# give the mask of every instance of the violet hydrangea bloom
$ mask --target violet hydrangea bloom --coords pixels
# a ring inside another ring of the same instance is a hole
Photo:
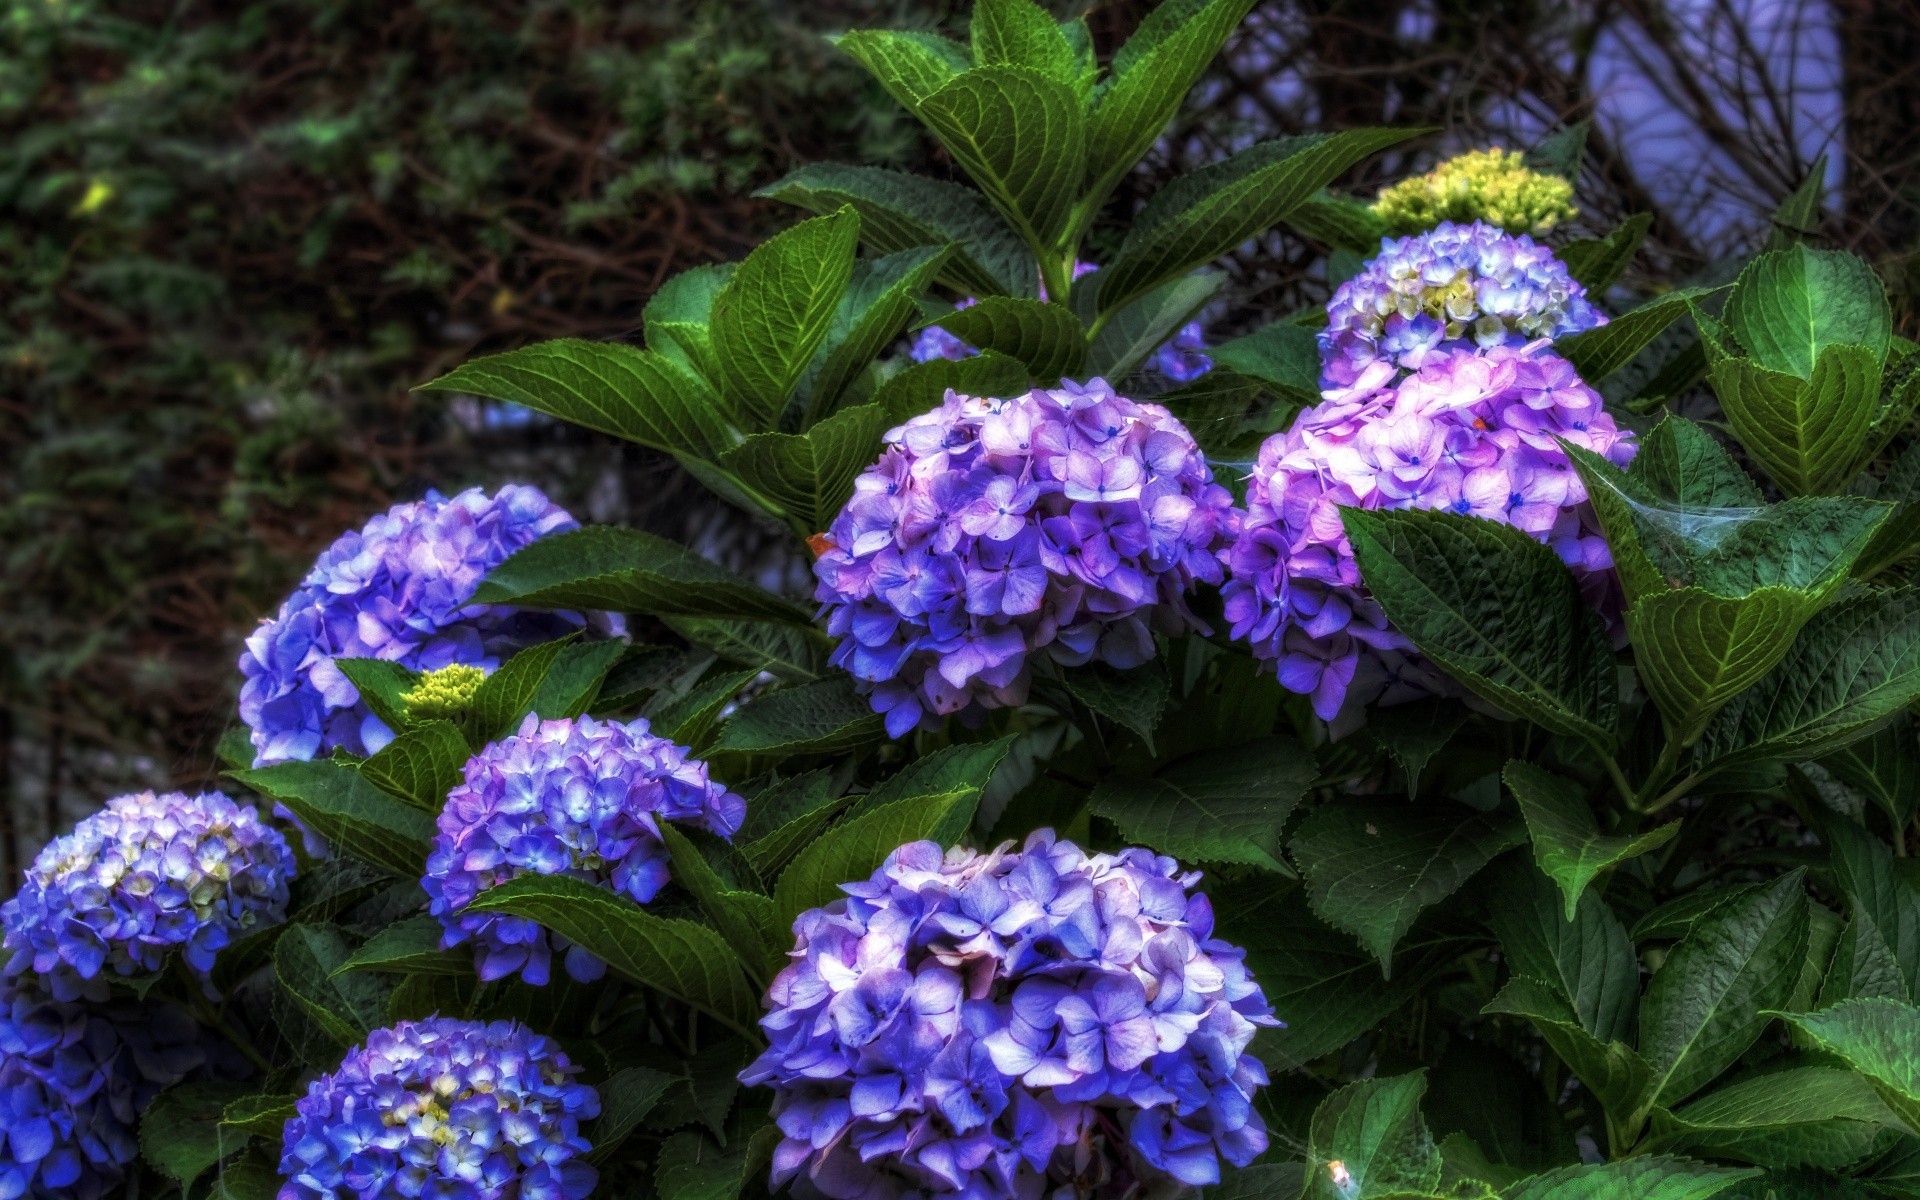
[[[1338,287],[1328,305],[1328,326],[1319,334],[1323,387],[1352,387],[1371,362],[1382,361],[1413,371],[1455,349],[1523,346],[1541,338],[1558,338],[1605,324],[1607,320],[1550,250],[1524,235],[1511,235],[1495,226],[1477,222],[1461,226],[1444,222],[1429,232],[1382,241],[1381,250],[1355,277]]]
[[[490,982],[518,971],[527,983],[543,985],[550,979],[551,936],[540,924],[525,917],[464,911],[484,890],[523,874],[565,875],[588,880],[640,903],[649,902],[669,878],[669,856],[657,824],[663,820],[685,821],[729,840],[745,819],[745,801],[709,778],[707,765],[673,742],[650,734],[647,721],[599,722],[590,717],[544,721],[530,713],[516,734],[486,747],[465,765],[464,782],[451,792],[441,813],[422,885],[445,930],[442,946],[473,942],[479,978]],[[578,946],[563,943],[567,973],[582,982],[600,977],[605,964]]]
[[[771,985],[762,1025],[771,1045],[741,1076],[742,1082],[775,1089],[774,1115],[783,1137],[773,1159],[773,1184],[801,1175],[800,1193],[850,1200],[944,1197],[1031,1200],[1058,1193],[1096,1200],[1157,1193],[1160,1185],[1216,1183],[1221,1159],[1244,1166],[1267,1147],[1265,1128],[1251,1101],[1268,1076],[1247,1048],[1259,1025],[1278,1025],[1240,950],[1213,937],[1213,914],[1205,895],[1188,891],[1199,876],[1142,848],[1093,856],[1041,829],[1016,852],[1010,842],[987,854],[918,842],[897,849],[868,881],[843,885],[848,897],[799,916],[792,960]]]
[[[207,1064],[205,1045],[195,1024],[182,1010],[159,1003],[95,1005],[70,1003],[0,984],[0,1196],[30,1200],[97,1200],[118,1184],[138,1154],[137,1118],[154,1096]]]
[[[1578,479],[1556,439],[1564,439],[1625,466],[1636,448],[1568,362],[1546,350],[1543,342],[1522,348],[1446,352],[1404,378],[1384,359],[1370,365],[1352,387],[1328,390],[1322,404],[1300,413],[1290,429],[1265,441],[1248,484],[1248,514],[1236,543],[1223,555],[1232,576],[1222,591],[1233,637],[1249,640],[1257,657],[1274,662],[1285,687],[1311,697],[1315,711],[1326,721],[1378,699],[1391,702],[1427,693],[1440,685],[1364,589],[1339,514],[1340,507],[1438,509],[1513,524],[1552,546],[1598,603],[1611,587],[1611,559]]]
[[[256,810],[217,792],[196,795],[144,792],[118,797],[43,848],[28,871],[18,894],[0,907],[8,977],[37,976],[60,1000],[106,997],[108,977],[146,977],[161,970],[169,952],[178,949],[193,972],[204,978],[221,950],[239,937],[284,921],[296,860],[281,833],[260,820]]]
[[[250,728],[256,766],[321,757],[338,747],[359,755],[379,749],[394,735],[362,702],[357,690],[334,663],[339,658],[377,658],[426,672],[459,663],[490,669],[513,651],[576,631],[588,622],[583,616],[469,603],[482,577],[516,551],[540,538],[578,527],[573,518],[533,486],[507,485],[491,497],[477,487],[447,498],[434,491],[418,502],[400,504],[337,540],[320,556],[298,590],[248,640],[238,665],[244,677],[239,714]]]
[[[596,1089],[572,1080],[577,1071],[556,1041],[508,1021],[488,1023],[431,1017],[372,1032],[333,1072],[311,1083],[284,1127],[279,1200],[384,1200],[388,1197],[421,1197],[430,1200],[579,1200],[592,1191],[599,1173],[584,1159],[590,1147],[579,1126],[600,1113]]]
[[[1223,573],[1213,553],[1232,539],[1237,514],[1186,429],[1161,406],[1128,400],[1097,379],[1000,400],[948,393],[942,406],[888,432],[883,457],[856,480],[855,493],[827,532],[828,547],[816,562],[817,598],[839,643],[831,661],[852,673],[896,738],[943,715],[1021,704],[1028,688],[1031,656],[1042,651],[1067,666],[1098,660],[1126,669],[1153,657],[1152,628],[1197,627],[1183,596],[1196,582],[1219,583]]]

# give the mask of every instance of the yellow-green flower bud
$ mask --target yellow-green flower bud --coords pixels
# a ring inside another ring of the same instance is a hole
[[[1526,168],[1522,153],[1493,148],[1460,155],[1441,164],[1424,176],[1407,179],[1382,191],[1372,207],[1395,235],[1428,231],[1443,222],[1485,222],[1515,234],[1543,235],[1560,222],[1578,215],[1569,180]]]
[[[454,664],[422,675],[414,687],[402,695],[408,717],[416,721],[447,720],[458,722],[464,718],[471,704],[475,692],[487,674],[482,668],[465,664]]]

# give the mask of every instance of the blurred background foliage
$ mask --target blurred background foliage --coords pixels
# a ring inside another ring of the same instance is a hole
[[[13,878],[12,856],[119,789],[210,782],[217,739],[230,723],[239,640],[294,584],[318,548],[377,509],[425,490],[522,479],[544,486],[584,520],[625,522],[671,535],[776,582],[805,569],[655,456],[502,408],[411,396],[409,388],[473,354],[554,336],[629,337],[656,286],[687,266],[736,258],[792,214],[752,193],[797,165],[826,158],[941,170],[909,120],[819,35],[870,24],[958,30],[968,6],[948,0],[260,0],[0,0],[0,708],[0,880]],[[1894,0],[1264,0],[1144,171],[1114,198],[1111,229],[1165,176],[1267,136],[1372,123],[1433,124],[1443,131],[1348,182],[1361,194],[1466,147],[1530,145],[1563,122],[1592,121],[1575,233],[1605,230],[1633,210],[1654,214],[1653,233],[1619,299],[1673,287],[1765,236],[1767,216],[1826,157],[1824,236],[1877,262],[1911,336],[1920,273],[1920,5]],[[1235,254],[1225,333],[1325,299],[1326,248],[1277,232]],[[1151,0],[1109,0],[1089,14],[1099,50],[1125,39]]]

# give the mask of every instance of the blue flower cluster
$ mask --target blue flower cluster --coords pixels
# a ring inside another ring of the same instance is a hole
[[[772,1045],[740,1078],[776,1090],[774,1113],[784,1138],[774,1154],[774,1185],[805,1171],[811,1186],[835,1200],[945,1196],[982,1200],[1064,1194],[1092,1200],[1157,1194],[1162,1185],[1216,1183],[1220,1157],[1243,1166],[1266,1148],[1266,1132],[1252,1100],[1267,1074],[1246,1049],[1259,1026],[1277,1024],[1239,949],[1214,938],[1211,907],[1173,860],[1138,849],[1090,856],[1042,829],[1015,853],[1010,843],[986,854],[916,842],[894,852],[868,882],[844,885],[849,897],[799,916],[793,962],[773,981],[762,1026]]]
[[[1443,223],[1430,231],[1396,240],[1383,239],[1380,253],[1355,276],[1338,288],[1328,306],[1328,325],[1319,336],[1324,387],[1350,388],[1370,363],[1382,359],[1413,371],[1453,350],[1521,346],[1541,338],[1559,338],[1607,323],[1605,315],[1588,301],[1584,289],[1550,250],[1524,235],[1510,235],[1494,225],[1477,222],[1465,225]]]
[[[1152,626],[1197,626],[1184,595],[1196,582],[1219,583],[1224,572],[1214,553],[1231,542],[1236,526],[1231,494],[1217,483],[1190,434],[1164,407],[1128,400],[1097,379],[1002,400],[948,394],[940,407],[888,432],[883,457],[856,480],[855,494],[831,526],[815,568],[829,631],[841,640],[831,660],[855,676],[896,738],[943,715],[1021,704],[1029,686],[1030,656],[1042,649],[1067,666],[1100,660],[1125,669],[1153,657]]]
[[[433,1017],[373,1032],[363,1046],[350,1051],[336,1070],[310,1084],[283,1132],[280,1200],[388,1200],[391,1196],[427,1200],[581,1200],[597,1183],[597,1171],[583,1159],[590,1147],[579,1126],[600,1113],[598,1092],[571,1079],[578,1072],[556,1041],[509,1022],[483,1023]]]
[[[0,1196],[12,1200],[96,1200],[120,1182],[126,1168],[137,1156],[136,1118],[155,1095],[202,1067],[207,1059],[197,1026],[181,1010],[161,1004],[92,1006],[53,1000],[39,994],[0,984]]]
[[[463,783],[451,792],[441,813],[422,884],[445,930],[443,946],[474,942],[479,977],[488,982],[518,971],[529,984],[546,984],[550,975],[550,934],[527,917],[463,911],[484,890],[522,874],[567,875],[592,881],[641,903],[649,902],[669,878],[669,857],[656,822],[670,820],[691,823],[729,840],[745,818],[745,801],[709,778],[707,765],[673,742],[650,734],[648,721],[599,722],[590,717],[544,721],[530,714],[516,734],[486,747],[466,764]],[[584,982],[601,976],[605,964],[577,946],[569,946],[564,960],[569,975]]]
[[[260,820],[256,810],[216,792],[198,795],[144,792],[119,797],[40,850],[17,895],[0,908],[9,977],[37,975],[58,999],[106,998],[108,976],[137,977],[159,972],[169,952],[178,948],[192,971],[205,977],[219,951],[241,936],[284,921],[295,860],[282,834]]]
[[[582,616],[470,604],[481,577],[516,551],[544,536],[578,527],[572,517],[533,486],[508,485],[491,497],[475,487],[448,499],[434,491],[418,502],[400,504],[337,540],[320,556],[298,590],[249,638],[239,663],[244,680],[240,697],[241,719],[250,727],[256,765],[317,758],[339,748],[361,755],[378,749],[394,736],[370,711],[334,659],[377,658],[426,672],[461,662],[490,668],[512,651],[575,631],[587,622]]]

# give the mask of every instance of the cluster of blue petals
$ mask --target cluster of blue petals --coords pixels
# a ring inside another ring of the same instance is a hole
[[[669,878],[669,858],[658,823],[666,819],[693,825],[730,840],[745,818],[745,801],[709,778],[708,767],[685,748],[650,733],[647,720],[601,722],[589,717],[544,721],[530,714],[516,734],[486,747],[466,764],[463,783],[451,792],[441,813],[422,884],[445,930],[443,946],[473,942],[479,978],[489,981],[517,972],[530,984],[548,983],[552,945],[548,931],[527,917],[464,911],[485,890],[522,874],[565,875],[588,880],[640,903],[649,902]],[[576,946],[567,946],[564,963],[570,976],[586,982],[602,975],[605,963]]]
[[[1523,346],[1542,338],[1558,338],[1606,324],[1606,318],[1551,250],[1526,236],[1509,234],[1496,226],[1478,222],[1461,226],[1445,222],[1428,232],[1382,242],[1380,253],[1356,275],[1338,288],[1328,305],[1328,325],[1319,336],[1324,387],[1350,388],[1371,363],[1384,360],[1406,370],[1417,370],[1451,351]]]
[[[579,1126],[600,1113],[596,1089],[572,1080],[577,1071],[556,1041],[512,1023],[430,1018],[372,1032],[363,1046],[351,1050],[336,1070],[312,1083],[283,1130],[280,1200],[580,1200],[593,1190],[598,1172],[584,1160],[590,1147]]]
[[[1213,915],[1205,896],[1188,890],[1199,876],[1145,850],[1089,855],[1042,829],[1015,852],[1009,843],[987,854],[915,842],[894,852],[868,882],[845,885],[847,898],[800,915],[792,961],[773,982],[762,1024],[771,1047],[741,1075],[742,1082],[772,1088],[782,1141],[774,1154],[774,1184],[792,1178],[834,1200],[890,1200],[953,1195],[974,1200],[1033,1200],[1054,1194],[1094,1200],[1160,1194],[1166,1186],[1216,1183],[1221,1159],[1243,1166],[1264,1150],[1268,1139],[1252,1098],[1268,1077],[1247,1048],[1258,1027],[1277,1024],[1239,949],[1213,937]]]
[[[239,714],[250,729],[256,765],[319,758],[338,748],[357,754],[374,752],[393,737],[337,666],[336,658],[375,658],[424,672],[459,663],[491,668],[513,651],[578,630],[587,622],[584,617],[470,603],[481,578],[516,551],[547,535],[578,527],[571,516],[531,485],[507,485],[492,496],[475,487],[448,499],[433,491],[420,501],[397,505],[356,531],[344,534],[322,553],[296,592],[248,639],[239,663],[243,678]]]
[[[205,977],[219,951],[241,936],[283,922],[296,860],[281,833],[260,819],[256,810],[217,792],[196,795],[144,792],[117,797],[40,851],[17,895],[0,907],[9,979],[32,975],[58,999],[105,998],[109,979],[149,976],[161,970],[169,953],[177,949],[193,972]]]

